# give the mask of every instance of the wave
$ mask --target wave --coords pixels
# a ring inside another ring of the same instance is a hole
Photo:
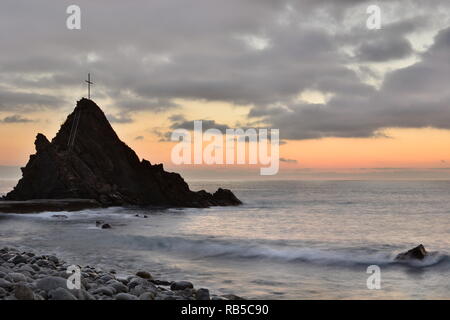
[[[376,265],[382,266],[391,265],[405,265],[411,267],[421,268],[444,264],[450,265],[450,256],[438,253],[434,253],[420,261],[396,261],[394,252],[382,252],[367,248],[333,249],[328,249],[260,244],[255,244],[244,241],[240,243],[215,239],[202,239],[198,240],[181,237],[159,237],[131,236],[129,245],[136,246],[141,250],[148,250],[161,251],[186,255],[193,259],[212,258],[258,260],[265,260],[278,262],[297,263],[303,262],[324,265],[335,265],[353,267],[359,266]]]

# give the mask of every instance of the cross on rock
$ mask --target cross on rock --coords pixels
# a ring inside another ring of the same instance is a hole
[[[88,79],[84,81],[88,84],[88,99],[90,99],[90,88],[91,84],[95,84],[92,82],[91,83],[90,77],[90,73],[88,73]]]

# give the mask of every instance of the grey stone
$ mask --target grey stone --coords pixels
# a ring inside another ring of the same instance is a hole
[[[210,294],[208,289],[204,288],[199,288],[201,289],[198,289],[195,295],[196,299],[199,300],[210,300]]]
[[[55,264],[58,264],[59,263],[59,259],[55,256],[48,256],[47,259]]]
[[[54,290],[58,288],[67,288],[67,280],[63,278],[59,277],[49,276],[50,277],[45,277],[40,279],[35,282],[36,288],[47,292]]]
[[[9,281],[5,279],[0,279],[0,288],[6,289],[7,290],[13,286],[13,284]]]
[[[193,284],[191,282],[185,281],[176,281],[178,282],[173,282],[170,287],[171,290],[183,290],[188,288],[191,289],[193,288]]]
[[[107,275],[104,275],[100,277],[100,281],[104,282],[105,283],[111,280],[115,280],[113,279],[115,278],[110,275],[106,274]]]
[[[60,287],[50,291],[48,296],[49,298],[49,300],[77,300],[77,298],[70,292],[67,289]]]
[[[26,271],[27,272],[31,274],[32,276],[35,272],[35,270],[29,265],[24,265],[19,268],[19,269],[24,272]]]
[[[138,271],[136,274],[138,277],[150,280],[151,278],[152,280],[152,277],[150,273],[146,271]]]
[[[111,280],[106,284],[111,287],[115,289],[117,293],[127,293],[128,291],[128,287],[122,283],[116,280]]]
[[[17,265],[17,264],[22,263],[26,263],[28,262],[28,258],[24,256],[20,255],[15,255],[14,257],[9,260],[9,262],[11,262]]]
[[[13,280],[15,282],[27,282],[27,277],[21,273],[10,273],[9,275]]]
[[[128,284],[128,287],[131,289],[133,289],[135,286],[140,285],[144,286],[148,284],[148,281],[142,278],[138,278],[134,277],[135,278],[132,278]]]
[[[115,292],[113,291],[116,291],[112,288],[104,286],[98,288],[93,291],[93,294],[102,294],[108,296],[113,296]]]
[[[19,300],[34,300],[35,298],[32,289],[27,286],[20,284],[19,284],[15,286],[14,292],[14,296]]]
[[[117,300],[136,300],[139,299],[135,296],[131,294],[125,293],[120,293],[115,296],[116,301]]]
[[[151,292],[146,292],[142,293],[139,297],[139,300],[154,300],[156,295],[155,293]]]
[[[40,271],[40,267],[35,264],[31,264],[30,266],[35,272],[39,272]]]

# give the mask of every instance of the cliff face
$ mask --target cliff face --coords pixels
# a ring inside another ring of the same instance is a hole
[[[73,113],[69,115],[54,139],[50,143],[44,135],[38,134],[35,142],[36,154],[32,155],[26,167],[22,168],[23,176],[13,191],[6,195],[6,200],[57,199],[71,198],[86,199],[95,199],[105,205],[128,205],[126,204],[194,207],[203,207],[219,205],[237,205],[241,203],[231,191],[222,189],[213,194],[203,191],[193,192],[179,174],[164,171],[162,164],[153,165],[147,160],[140,161],[135,152],[121,141],[109,123],[101,109],[92,101],[84,98],[79,101]]]

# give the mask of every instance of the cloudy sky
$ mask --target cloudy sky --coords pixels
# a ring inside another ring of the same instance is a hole
[[[0,6],[0,166],[23,166],[34,151],[33,140],[38,131],[52,138],[79,98],[86,95],[85,78],[89,71],[95,83],[92,96],[107,114],[121,138],[142,156],[153,162],[165,162],[169,168],[172,143],[164,141],[170,131],[176,127],[191,128],[193,120],[208,120],[208,125],[216,128],[257,127],[279,128],[284,144],[280,147],[284,172],[295,173],[317,170],[333,173],[339,170],[398,172],[421,176],[425,171],[438,177],[450,176],[450,2],[446,0],[391,0],[387,1],[329,0],[206,0],[116,1],[38,1],[2,0]],[[70,30],[66,28],[67,6],[75,4],[81,8],[81,30]],[[368,30],[366,7],[376,3],[381,9],[382,29]]]

